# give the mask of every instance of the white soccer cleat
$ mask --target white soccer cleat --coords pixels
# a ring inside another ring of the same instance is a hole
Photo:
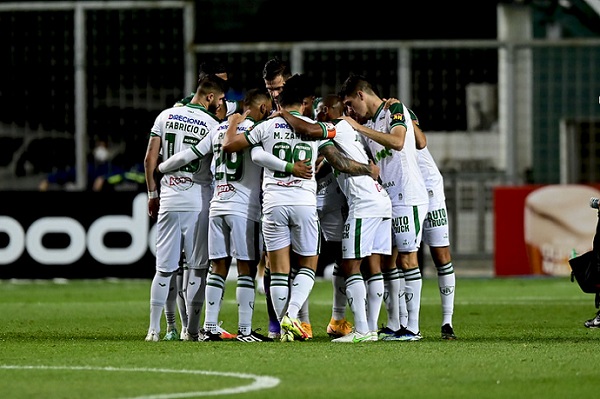
[[[146,343],[147,342],[157,342],[160,340],[159,335],[159,333],[154,330],[150,330],[145,338]]]
[[[352,332],[346,335],[339,338],[334,339],[330,342],[354,343],[378,341],[378,333],[374,331],[367,332],[363,334],[354,330]]]

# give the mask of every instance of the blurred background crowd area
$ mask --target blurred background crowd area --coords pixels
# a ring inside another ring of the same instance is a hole
[[[498,12],[500,6],[527,9],[529,38],[548,41],[575,38],[600,39],[600,7],[597,0],[519,0],[468,2],[428,1],[405,3],[381,3],[366,10],[328,2],[286,10],[278,0],[189,1],[133,2],[5,2],[0,5],[0,52],[5,55],[0,83],[0,190],[144,190],[143,159],[150,130],[158,113],[194,90],[196,68],[202,61],[218,59],[230,68],[230,99],[240,99],[248,88],[263,86],[261,74],[264,63],[275,55],[295,65],[292,43],[305,44],[300,68],[292,71],[306,73],[319,83],[314,94],[323,95],[336,90],[349,73],[363,73],[375,83],[381,97],[402,95],[402,73],[407,73],[410,88],[403,99],[421,117],[423,128],[441,138],[439,148],[460,152],[467,142],[483,141],[487,146],[473,150],[480,156],[439,156],[443,172],[505,172],[505,163],[494,160],[495,138],[484,133],[496,131],[502,113],[498,111],[500,63]],[[576,84],[600,95],[598,76],[600,72],[599,46],[550,49],[532,69],[551,90],[555,76],[537,67],[561,59],[572,59],[577,74],[582,75]],[[519,182],[552,183],[560,178],[551,156],[561,141],[557,138],[546,144],[547,120],[531,120],[535,152],[528,163],[517,171]],[[578,89],[560,95],[563,102],[534,103],[532,111],[553,114],[568,102],[578,102]],[[583,103],[573,114],[586,117],[584,122],[598,130],[598,104]],[[401,69],[402,46],[388,46],[389,41],[408,43],[410,62],[407,72]],[[361,44],[355,48],[318,47],[325,44],[354,42]],[[532,95],[548,102],[548,94],[534,88]],[[459,131],[455,143],[441,139]],[[87,179],[76,181],[77,172],[86,170]],[[561,64],[564,76],[568,80],[568,64]],[[484,132],[483,139],[469,132]],[[586,132],[579,122],[574,128]]]

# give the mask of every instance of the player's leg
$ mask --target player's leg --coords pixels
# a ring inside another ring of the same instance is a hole
[[[177,274],[178,273],[174,272],[171,277],[168,294],[164,308],[164,313],[167,326],[167,331],[163,339],[169,341],[179,340],[179,332],[177,331],[176,320],[177,298]]]
[[[185,290],[187,286],[187,282],[184,277],[188,268],[187,262],[185,258],[185,254],[183,254],[183,258],[181,263],[176,274],[176,283],[177,295],[176,302],[180,318],[181,324],[180,340],[183,340],[184,336],[187,331],[188,319],[186,305],[186,294]]]
[[[342,237],[345,219],[340,208],[336,211],[320,213],[320,221],[323,237],[322,246],[319,257],[319,266],[324,267],[333,264],[332,283],[333,298],[332,299],[332,315],[327,327],[327,334],[333,337],[337,337],[345,335],[351,332],[352,324],[346,320],[346,311],[347,301],[345,289],[345,279],[340,269],[342,258]]]
[[[182,322],[182,333],[187,323],[187,314],[181,316],[181,308],[179,303],[180,295],[179,282],[180,284],[180,276],[179,272],[185,259],[184,251],[181,251],[181,255],[178,269],[172,276],[170,284],[168,297],[165,305],[164,312],[167,325],[167,332],[163,339],[167,341],[174,341],[182,339],[176,327],[176,315],[178,306]],[[185,325],[183,322],[183,316],[185,316]],[[182,308],[185,312],[185,307]]]
[[[177,269],[181,250],[181,232],[179,228],[179,223],[180,215],[176,212],[166,212],[158,215],[157,226],[156,259],[156,273],[151,283],[150,296],[150,321],[145,341],[159,341],[161,319],[168,295],[172,276]]]
[[[194,230],[194,240],[192,248],[185,247],[185,250],[189,268],[189,274],[186,292],[186,300],[188,320],[188,333],[184,340],[199,340],[201,315],[205,299],[206,279],[209,267],[208,242],[208,207],[199,212],[196,221],[196,227]]]
[[[453,322],[454,302],[456,281],[450,249],[449,228],[446,206],[444,201],[437,203],[430,203],[429,209],[423,225],[423,240],[430,248],[430,252],[436,269],[438,286],[440,294],[442,313],[442,328],[441,335],[443,339],[456,339],[453,329]]]
[[[342,262],[341,269],[346,276],[346,294],[349,306],[353,314],[354,320],[354,329],[349,333],[343,336],[333,339],[332,342],[350,343],[368,341],[377,341],[377,336],[375,332],[371,333],[368,326],[366,306],[367,298],[365,283],[360,270],[362,260],[345,258]]]
[[[419,267],[417,253],[422,236],[422,228],[425,218],[428,205],[427,204],[416,206],[401,206],[395,207],[393,224],[396,229],[393,232],[395,244],[398,249],[398,261],[404,273],[405,282],[406,286],[405,293],[408,315],[408,319],[406,329],[397,336],[398,340],[407,341],[415,341],[421,339],[419,319],[420,313],[422,285],[422,276]]]
[[[366,262],[363,261],[363,275],[366,279],[367,299],[367,314],[369,327],[369,331],[378,331],[378,322],[382,306],[385,296],[385,286],[382,271],[382,262],[384,257],[391,254],[391,221],[388,219],[376,218],[362,218],[360,233],[360,240],[356,241],[360,243],[360,247],[361,255],[366,256]]]

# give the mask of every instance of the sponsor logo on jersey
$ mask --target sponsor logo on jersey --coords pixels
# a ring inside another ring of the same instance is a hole
[[[174,114],[169,114],[168,119],[170,120],[174,120],[186,123],[198,125],[207,127],[206,122],[200,119],[192,118],[184,115]]]
[[[404,122],[405,118],[403,113],[395,113],[397,114],[393,114],[391,118],[392,120],[392,122]]]

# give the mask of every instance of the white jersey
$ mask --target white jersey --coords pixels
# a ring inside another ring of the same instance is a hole
[[[317,209],[322,213],[328,213],[333,211],[337,211],[342,209],[346,203],[346,199],[340,188],[337,180],[332,170],[329,173],[317,174],[317,191],[316,195],[317,203]]]
[[[277,117],[260,122],[246,132],[246,137],[249,143],[254,146],[262,144],[265,151],[274,155],[279,158],[292,163],[301,160],[311,160],[313,175],[310,179],[295,177],[291,173],[274,171],[263,167],[263,208],[265,212],[275,206],[288,205],[307,205],[316,207],[316,181],[314,175],[318,149],[325,145],[334,145],[330,140],[304,140],[300,134],[295,133],[282,117]],[[317,123],[295,111],[289,112],[311,123]]]
[[[423,176],[430,200],[434,200],[436,203],[445,200],[444,182],[443,177],[435,161],[427,147],[425,147],[417,151],[418,155],[418,163]]]
[[[226,117],[228,117],[237,111],[237,103],[238,102],[234,101],[225,100],[226,112]]]
[[[227,153],[222,150],[223,139],[230,124],[226,121],[220,124],[210,132],[210,140],[204,140],[197,148],[203,156],[209,152],[213,153],[215,187],[210,206],[210,216],[236,214],[254,221],[259,221],[261,214],[260,196],[262,167],[252,161],[249,148],[233,153]],[[255,121],[248,117],[237,126],[237,134],[241,134],[254,125]],[[202,143],[207,141],[207,145]]]
[[[203,106],[195,104],[186,104],[188,105],[169,108],[161,112],[155,121],[151,131],[151,135],[161,137],[161,151],[163,159],[167,159],[174,154],[196,144],[206,136],[213,127],[217,126],[219,122],[216,116],[206,110]],[[160,181],[160,212],[171,211],[178,211],[201,210],[203,206],[202,201],[202,186],[210,186],[212,179],[210,168],[211,156],[207,159],[197,160],[175,171],[165,174]]]
[[[349,216],[356,218],[371,218],[376,217],[391,218],[391,204],[390,199],[385,189],[369,175],[352,176],[345,173],[336,172],[338,183],[342,191],[346,196],[349,208]],[[369,159],[360,140],[360,134],[346,121],[340,120],[336,122],[336,134],[333,140],[335,144],[348,158],[360,163],[369,164]]]
[[[383,101],[373,118],[366,122],[365,126],[377,131],[389,134],[392,128],[397,125],[401,125],[407,128],[403,149],[399,151],[387,148],[367,137],[362,138],[380,169],[380,176],[383,186],[387,191],[394,206],[398,205],[415,206],[429,203],[424,180],[418,165],[415,133],[412,123],[406,123],[406,117],[409,113],[408,109],[401,103],[392,104],[389,109],[385,110]]]

